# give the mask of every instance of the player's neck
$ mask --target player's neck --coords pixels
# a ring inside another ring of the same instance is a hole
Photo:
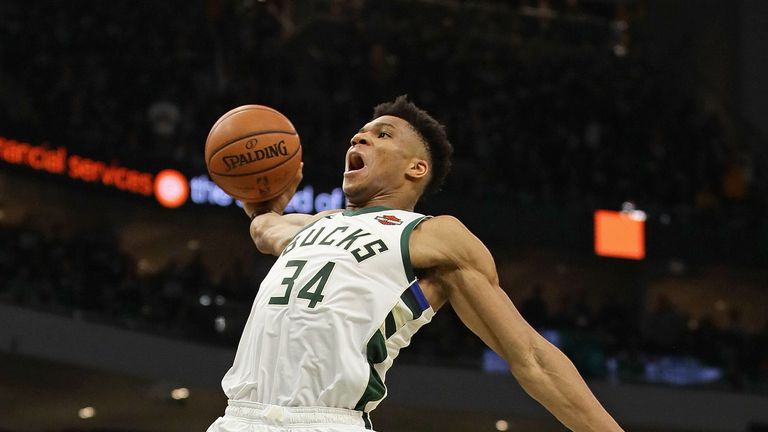
[[[347,198],[347,210],[356,210],[364,208],[381,206],[384,207],[409,211],[414,211],[416,200],[410,197],[402,195],[388,195],[386,196],[375,196],[368,200],[363,200],[357,201]]]

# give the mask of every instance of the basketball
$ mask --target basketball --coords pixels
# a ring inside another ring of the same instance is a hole
[[[224,191],[235,199],[250,202],[262,202],[277,197],[289,186],[300,166],[302,150],[299,137],[290,120],[278,111],[266,106],[258,105],[244,105],[231,110],[219,118],[209,132],[205,146],[205,159],[210,178]]]

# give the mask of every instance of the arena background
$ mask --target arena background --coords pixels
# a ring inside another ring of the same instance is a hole
[[[757,0],[512,0],[508,1],[394,0],[5,1],[0,6],[0,431],[202,431],[222,412],[227,402],[217,383],[228,367],[259,282],[273,260],[257,254],[247,234],[248,218],[206,179],[202,153],[209,126],[226,110],[248,102],[274,106],[293,120],[304,144],[305,179],[291,207],[298,212],[343,206],[339,190],[344,151],[352,134],[370,117],[372,105],[405,93],[445,123],[456,150],[454,169],[442,193],[417,208],[424,213],[457,215],[488,245],[495,256],[502,284],[527,319],[571,357],[606,407],[628,431],[768,431],[768,179],[768,2]],[[372,417],[381,431],[559,431],[564,429],[520,389],[502,365],[448,310],[443,310],[401,355],[388,378],[389,396]],[[596,255],[594,217],[596,209],[612,210],[644,227],[643,260]]]

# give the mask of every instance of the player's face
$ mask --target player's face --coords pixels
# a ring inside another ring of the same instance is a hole
[[[406,185],[408,170],[412,168],[415,161],[426,159],[426,150],[417,133],[409,123],[400,118],[392,116],[382,116],[366,124],[352,138],[346,155],[343,188],[349,202],[361,204],[369,202],[372,198],[397,193]]]

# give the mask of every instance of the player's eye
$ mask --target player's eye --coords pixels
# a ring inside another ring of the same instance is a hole
[[[392,136],[388,133],[384,132],[380,132],[378,136],[378,138],[384,138],[386,135],[386,137],[390,137]]]

